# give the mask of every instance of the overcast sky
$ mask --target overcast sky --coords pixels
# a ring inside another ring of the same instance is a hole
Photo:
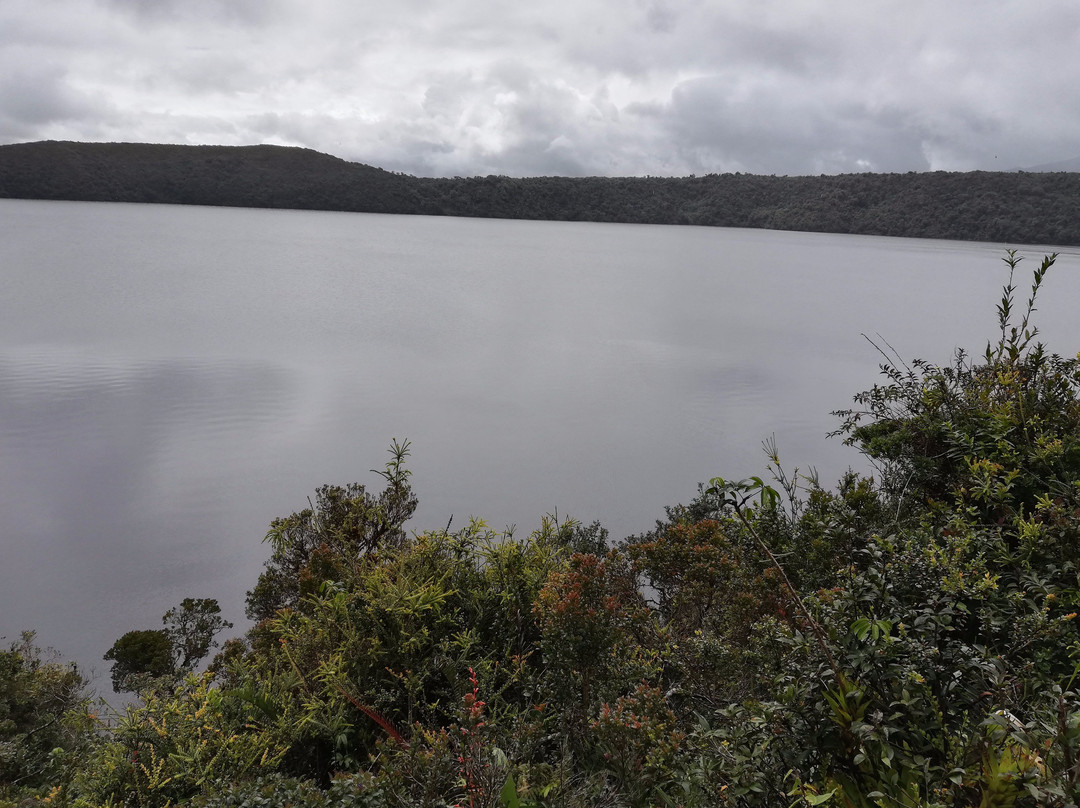
[[[1080,3],[1073,0],[378,0],[0,0],[0,143],[48,139],[238,145],[268,143],[305,146],[352,160],[419,175],[666,175],[734,171],[783,174],[1027,168],[1080,156]]]

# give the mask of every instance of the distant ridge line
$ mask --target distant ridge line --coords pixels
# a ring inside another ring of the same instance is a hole
[[[304,148],[269,145],[215,146],[45,141],[0,146],[0,198],[135,202],[545,220],[699,225],[1069,246],[1080,245],[1080,172],[938,172],[895,174],[855,174],[788,177],[742,174],[715,174],[693,177],[512,177],[422,178],[392,172]]]

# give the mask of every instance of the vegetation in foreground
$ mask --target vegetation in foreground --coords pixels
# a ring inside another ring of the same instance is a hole
[[[998,308],[999,332],[976,360],[961,352],[948,365],[886,363],[881,384],[855,397],[856,409],[840,414],[839,434],[876,462],[873,478],[849,473],[832,489],[783,468],[769,445],[771,479],[713,480],[688,505],[672,507],[654,529],[611,546],[602,528],[546,519],[528,536],[495,534],[478,521],[460,530],[407,534],[403,526],[416,507],[405,465],[409,444],[395,444],[378,493],[358,485],[322,487],[310,508],[275,521],[267,536],[272,552],[246,603],[255,627],[224,645],[206,672],[196,672],[224,625],[212,601],[188,601],[165,616],[165,629],[113,646],[114,678],[139,692],[139,702],[120,714],[97,716],[73,667],[45,659],[28,634],[0,657],[0,804],[96,806],[506,806],[1017,806],[1075,806],[1080,788],[1080,638],[1076,625],[1080,589],[1080,359],[1051,354],[1038,340],[1031,314],[1053,256],[1035,270],[1030,295],[1018,297],[1011,277],[1019,258],[1009,253],[1010,278]]]

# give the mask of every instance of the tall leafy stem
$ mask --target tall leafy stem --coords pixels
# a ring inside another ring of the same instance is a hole
[[[1035,270],[1029,297],[1019,325],[1012,325],[1015,286],[1013,280],[1015,270],[1022,258],[1017,256],[1015,250],[1008,250],[1004,261],[1009,268],[1009,279],[1004,288],[1001,301],[997,307],[1000,335],[997,347],[987,346],[985,354],[988,365],[998,369],[1013,390],[1023,438],[1030,439],[1028,413],[1026,413],[1023,392],[1028,383],[1038,375],[1043,366],[1045,358],[1044,348],[1041,342],[1035,343],[1027,357],[1027,368],[1021,370],[1020,365],[1032,342],[1038,334],[1038,327],[1031,325],[1031,316],[1036,311],[1035,303],[1039,290],[1047,272],[1056,261],[1057,253],[1044,256],[1039,268]]]
[[[1016,250],[1007,250],[1003,260],[1009,268],[1009,278],[1003,290],[1003,296],[997,307],[999,326],[1001,336],[995,348],[988,343],[985,354],[988,363],[996,363],[1007,357],[1010,363],[1015,363],[1038,334],[1038,328],[1030,325],[1031,316],[1036,311],[1035,304],[1037,295],[1046,274],[1056,261],[1058,254],[1054,253],[1044,256],[1039,268],[1034,272],[1030,296],[1027,301],[1026,308],[1018,326],[1012,326],[1015,286],[1013,279],[1016,268],[1023,259],[1016,254]],[[1037,349],[1041,355],[1041,346],[1037,346]]]
[[[776,510],[780,500],[780,494],[759,477],[754,476],[740,481],[728,481],[721,477],[711,478],[708,493],[719,498],[723,506],[730,506],[736,517],[761,549],[780,576],[786,591],[793,605],[803,615],[811,629],[838,682],[843,682],[844,678],[839,667],[828,646],[824,630],[807,608],[780,561],[748,518],[748,505],[757,495],[760,507],[766,510]]]

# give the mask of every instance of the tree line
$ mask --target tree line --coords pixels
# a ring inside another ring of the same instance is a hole
[[[1080,173],[950,172],[827,175],[794,177],[741,174],[713,174],[697,177],[513,177],[423,178],[390,172],[305,149],[273,146],[232,147],[42,142],[0,146],[0,198],[20,198],[164,203],[524,219],[722,226],[1033,244],[1080,245]]]

